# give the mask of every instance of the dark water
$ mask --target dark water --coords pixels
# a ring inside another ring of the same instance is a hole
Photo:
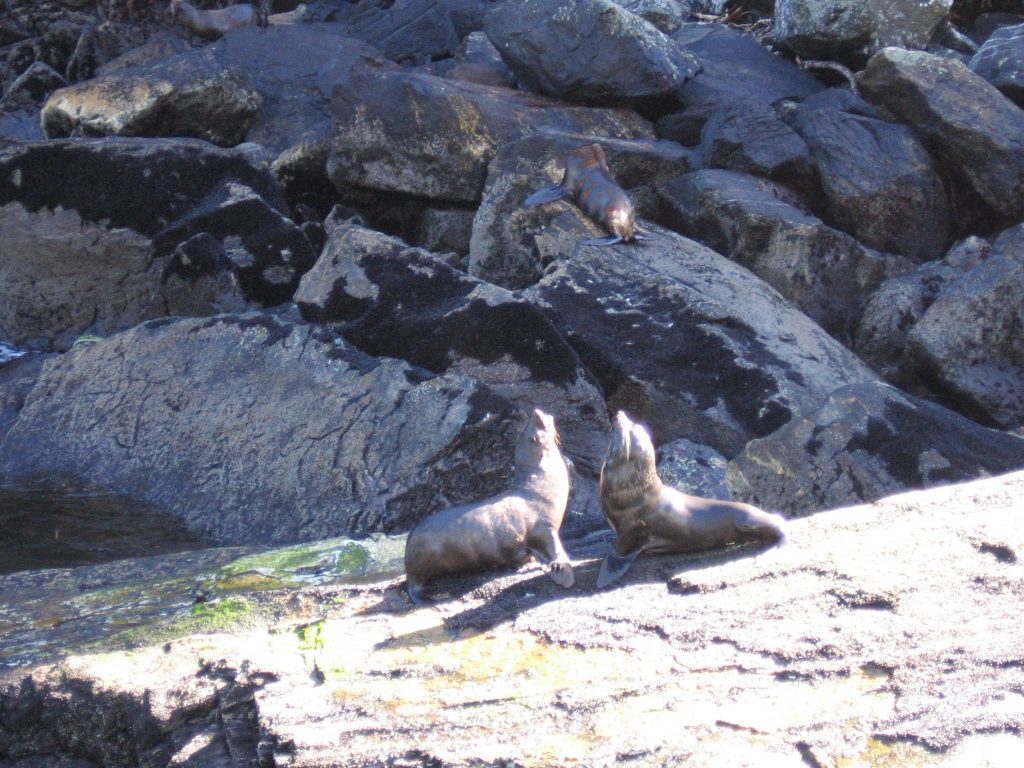
[[[0,573],[43,568],[72,567],[131,557],[164,554],[201,548],[206,545],[199,537],[166,515],[159,515],[122,496],[93,492],[65,483],[41,482],[29,485],[14,485],[0,481]]]

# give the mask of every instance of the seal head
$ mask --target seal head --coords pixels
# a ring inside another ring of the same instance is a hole
[[[572,566],[558,535],[568,500],[569,490],[568,469],[559,449],[554,419],[542,411],[535,409],[516,446],[515,455],[516,474],[511,489],[500,495],[470,504],[444,509],[422,520],[409,534],[405,554],[408,593],[415,603],[423,602],[425,583],[434,576],[487,570],[521,565],[532,555],[547,566],[547,575],[561,586],[570,587],[574,582]]]
[[[657,554],[690,552],[749,542],[781,544],[784,540],[784,519],[747,504],[710,499],[685,494],[662,483],[656,471],[654,446],[646,429],[620,411],[616,418],[600,480],[600,500],[602,511],[617,537],[603,562],[598,579],[598,587],[606,586],[625,574],[641,553]]]

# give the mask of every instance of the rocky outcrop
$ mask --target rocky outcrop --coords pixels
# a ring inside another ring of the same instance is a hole
[[[502,148],[489,165],[483,196],[474,219],[469,255],[468,271],[475,276],[510,289],[524,288],[537,282],[556,253],[552,240],[551,227],[562,221],[581,238],[606,235],[568,199],[549,205],[524,208],[522,203],[533,191],[559,183],[564,172],[566,158],[572,150],[592,142],[597,137],[546,132],[535,134]],[[631,141],[601,138],[600,142],[606,154],[612,174],[620,186],[635,191],[641,187],[654,187],[658,181],[665,180],[689,168],[689,153],[669,142]]]
[[[962,185],[964,194],[971,192],[995,213],[984,222],[989,228],[1003,220],[1014,225],[1024,216],[1024,113],[993,86],[959,62],[923,52],[888,48],[875,55],[856,80],[869,101],[884,108],[910,126],[922,137],[936,161]]]
[[[8,629],[0,639],[0,760],[120,766],[185,763],[206,767],[244,762],[361,767],[386,762],[411,765],[523,764],[599,765],[631,760],[660,764],[683,756],[699,765],[757,765],[856,764],[891,758],[901,764],[976,765],[1021,750],[1015,695],[1024,683],[1018,659],[1022,539],[1018,508],[1024,477],[1019,474],[915,493],[791,522],[786,547],[757,556],[745,550],[699,555],[641,557],[615,590],[600,592],[592,587],[606,543],[569,542],[578,582],[571,595],[549,582],[536,567],[451,581],[454,597],[435,607],[411,609],[394,571],[402,542],[338,540],[258,554],[220,550],[76,569],[0,577],[0,606],[18,605],[1,617]]]
[[[851,338],[866,301],[890,270],[900,266],[885,256],[867,248],[848,235],[830,227],[808,212],[792,192],[771,182],[731,171],[713,169],[689,173],[662,185],[659,190],[664,203],[663,222],[682,233],[695,238],[750,269],[838,339],[847,341]]]
[[[245,307],[250,302],[273,304],[289,299],[301,275],[316,259],[306,235],[290,220],[280,187],[268,170],[256,166],[246,153],[191,140],[116,139],[40,142],[0,152],[0,215],[9,255],[0,266],[7,299],[0,308],[0,338],[39,349],[67,349],[78,335],[88,333],[104,336],[130,327],[145,319],[170,314],[208,314]]]
[[[305,319],[330,325],[358,348],[376,356],[397,357],[439,374],[451,371],[474,377],[527,412],[538,407],[555,417],[563,450],[594,479],[607,446],[609,422],[601,392],[570,346],[537,307],[509,292],[459,272],[431,254],[379,233],[356,225],[336,228],[317,264],[304,276],[295,298]]]
[[[500,147],[539,129],[546,129],[625,138],[651,137],[651,126],[630,111],[573,106],[524,92],[498,89],[420,74],[380,72],[354,75],[349,86],[336,89],[331,108],[335,119],[332,145],[327,167],[331,180],[339,189],[351,186],[474,205],[480,199],[489,163]]]
[[[834,391],[819,411],[795,419],[766,438],[751,441],[730,465],[728,482],[734,497],[789,515],[801,515],[822,509],[876,500],[900,490],[961,481],[968,478],[1004,473],[1024,467],[1024,438],[988,429],[935,404],[912,397],[884,384],[866,383],[845,386]]]
[[[516,430],[515,414],[508,402],[463,375],[434,376],[395,360],[375,360],[315,326],[268,314],[255,313],[200,319],[154,321],[51,361],[0,444],[0,470],[7,478],[69,475],[103,488],[127,488],[140,499],[187,522],[192,529],[222,543],[285,542],[408,527],[431,509],[489,495],[505,481]]]
[[[888,46],[916,49],[924,49],[939,23],[951,9],[954,0],[809,0],[777,0],[775,7],[775,39],[782,46],[805,58],[844,59],[854,65],[861,64],[875,52]]]
[[[1019,106],[1024,106],[1024,23],[999,28],[981,45],[968,64],[971,70],[992,84]]]
[[[531,90],[571,101],[606,104],[615,103],[662,107],[666,101],[670,103],[683,84],[700,70],[699,60],[656,28],[610,0],[585,0],[581,2],[534,0],[508,0],[491,10],[485,21],[485,31],[503,58],[522,83]]]

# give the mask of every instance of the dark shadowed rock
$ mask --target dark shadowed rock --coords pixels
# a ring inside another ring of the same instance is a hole
[[[485,22],[485,31],[508,65],[524,85],[532,90],[567,100],[599,104],[615,103],[657,106],[660,112],[676,96],[682,84],[700,70],[699,60],[652,25],[609,0],[507,0],[489,13]]]
[[[1005,255],[997,251],[981,263],[948,283],[922,315],[909,334],[909,352],[919,376],[940,392],[952,397],[959,410],[987,418],[990,425],[1010,429],[1024,427],[1024,267],[1024,254]]]
[[[970,69],[992,84],[1019,106],[1024,106],[1024,23],[998,29],[983,43],[971,59],[968,65]]]
[[[774,55],[751,35],[720,24],[688,23],[672,34],[672,38],[698,57],[702,63],[702,70],[682,87],[680,95],[686,105],[709,103],[721,106],[740,100],[773,104],[785,98],[800,99],[822,90],[824,86],[812,75],[786,59]]]
[[[499,53],[481,29],[471,33],[462,41],[449,69],[444,72],[445,77],[486,85],[513,88],[516,83],[515,76],[503,61]]]
[[[168,59],[188,51],[190,47],[186,40],[167,31],[161,30],[151,35],[144,43],[125,52],[119,56],[103,64],[97,68],[95,75],[100,76],[113,74],[158,61],[164,59]]]
[[[544,308],[603,388],[610,413],[621,409],[650,426],[659,445],[684,437],[733,457],[749,439],[770,434],[798,414],[817,407],[832,389],[850,381],[873,381],[870,370],[752,273],[696,242],[656,229],[659,239],[642,245],[588,246],[579,244],[581,226],[556,226],[537,244],[552,266],[541,281],[522,294]]]
[[[777,0],[775,7],[775,41],[800,56],[813,59],[842,60],[859,67],[872,54],[887,46],[922,49],[927,45],[936,27],[951,9],[954,0]]]
[[[609,422],[600,392],[572,349],[537,307],[507,291],[458,272],[428,252],[407,246],[402,241],[356,225],[336,228],[315,267],[304,276],[295,298],[305,319],[328,324],[363,351],[376,356],[397,357],[438,374],[452,371],[472,376],[528,412],[537,407],[555,416],[565,452],[581,463],[581,469],[595,477],[606,448]]]
[[[698,167],[726,169],[770,179],[804,191],[816,190],[810,155],[805,141],[778,117],[770,106],[760,102],[747,101],[719,108],[702,127],[701,142],[694,156],[694,165]]]
[[[750,269],[839,339],[850,339],[867,298],[897,264],[809,214],[792,192],[771,182],[730,171],[714,169],[690,173],[662,185],[660,190],[664,204],[664,223],[682,233],[695,238]]]
[[[0,362],[0,441],[17,417],[24,404],[25,399],[38,381],[43,364],[49,359],[50,355],[28,354]]]
[[[435,508],[491,495],[505,480],[519,426],[512,405],[467,377],[451,373],[437,378],[400,361],[374,359],[316,327],[269,314],[254,313],[202,319],[154,321],[49,362],[0,445],[0,471],[7,478],[64,474],[102,488],[117,488],[185,521],[191,528],[224,543],[291,542],[341,534],[404,529]]]
[[[941,257],[948,244],[952,214],[943,185],[925,148],[910,128],[837,109],[823,108],[802,108],[791,123],[807,143],[826,199],[824,217],[828,223],[851,234],[864,244],[883,251],[897,253],[919,261]]]
[[[240,308],[247,301],[274,303],[290,298],[300,275],[316,258],[303,232],[287,216],[281,188],[266,169],[255,166],[247,154],[192,140],[103,139],[38,142],[0,152],[0,214],[7,257],[0,264],[6,300],[0,304],[0,337],[42,349],[67,349],[80,333],[108,335],[151,317],[173,313],[202,314]],[[207,237],[179,250],[179,245],[202,234]]]
[[[751,441],[730,465],[728,483],[736,498],[793,515],[802,515],[834,507],[875,500],[898,491],[998,474],[1024,467],[1024,438],[988,429],[938,405],[906,395],[886,384],[860,383],[838,388],[818,411],[796,419],[768,437]]]
[[[67,85],[67,81],[47,64],[37,61],[11,83],[0,101],[0,137],[20,141],[36,141],[44,138],[39,122],[39,106],[54,90]]]
[[[261,98],[244,69],[202,65],[190,52],[174,58],[138,68],[129,72],[99,77],[55,91],[43,106],[41,120],[43,132],[50,138],[73,136],[175,136],[199,138],[224,146],[232,146],[243,140],[259,109]]]
[[[1024,113],[990,84],[959,62],[923,52],[888,48],[876,54],[858,77],[858,84],[868,100],[883,107],[913,128],[924,141],[934,159],[1008,223],[1015,223],[1024,217]]]
[[[608,234],[587,218],[569,198],[552,204],[523,208],[522,203],[533,191],[559,183],[564,172],[566,157],[573,149],[596,141],[594,136],[544,133],[531,136],[501,149],[488,168],[487,184],[475,218],[470,246],[469,271],[480,278],[512,289],[525,287],[537,282],[548,263],[540,254],[555,252],[540,242],[554,243],[549,227],[561,231],[566,228],[557,221],[563,221],[580,239]],[[625,189],[655,184],[689,168],[688,153],[673,143],[664,141],[628,141],[598,138],[605,151],[613,177]]]
[[[650,125],[628,110],[599,109],[573,106],[523,92],[488,87],[421,74],[380,72],[353,75],[349,85],[336,89],[332,109],[335,118],[332,148],[327,167],[332,182],[340,188],[352,186],[471,204],[479,202],[489,162],[500,147],[539,129],[563,130],[590,135],[638,138],[651,136]]]
[[[687,439],[679,439],[658,447],[657,452],[657,472],[663,482],[685,493],[709,498],[729,499],[731,495],[725,480],[728,460],[717,451],[707,446],[697,444]]]
[[[909,388],[914,386],[913,375],[907,357],[907,335],[947,284],[964,272],[948,258],[927,263],[909,273],[892,277],[884,281],[872,295],[864,309],[854,340],[854,348],[860,356],[889,381],[901,387]],[[990,244],[978,238],[969,238],[953,248],[950,254],[970,252],[979,254],[975,265],[988,256],[991,250]]]

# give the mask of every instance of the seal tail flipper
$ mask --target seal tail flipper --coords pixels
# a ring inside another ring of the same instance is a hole
[[[603,560],[597,581],[597,587],[602,588],[612,583],[625,574],[639,555],[641,550],[638,549],[625,555],[619,555],[612,549]]]
[[[586,239],[581,241],[582,245],[603,246],[613,245],[624,242],[623,238],[619,235],[612,235],[607,237]]]
[[[522,203],[522,207],[526,207],[538,205],[555,201],[565,197],[570,193],[567,189],[561,186],[553,186],[540,189],[528,196]]]
[[[661,237],[654,235],[638,230],[634,230],[634,239],[640,241],[657,241],[662,239]]]

